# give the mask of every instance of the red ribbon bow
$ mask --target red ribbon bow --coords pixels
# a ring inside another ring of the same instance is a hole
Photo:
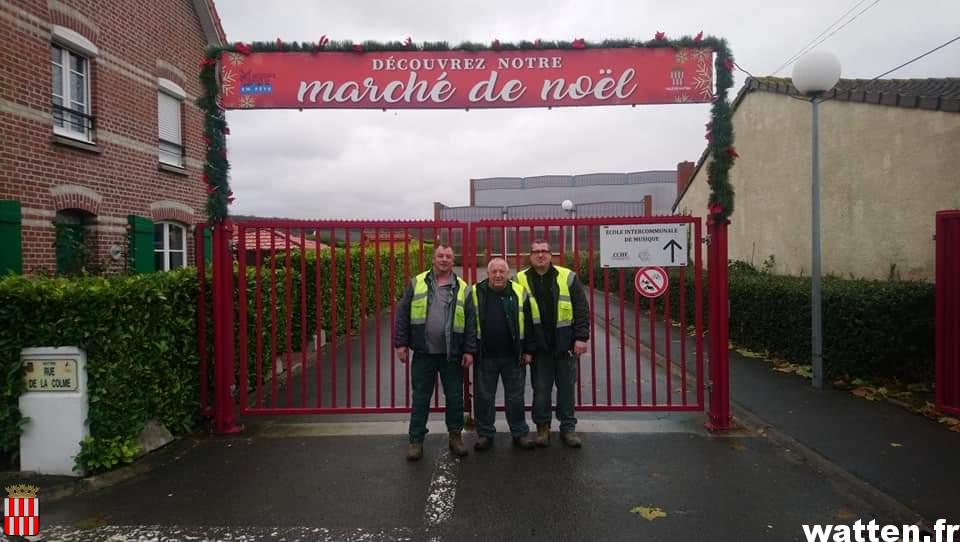
[[[666,40],[665,39],[665,32],[659,31],[655,33],[655,40],[660,41]]]
[[[409,35],[404,41],[404,46],[408,48],[412,48],[413,44],[412,38]]]
[[[240,54],[245,56],[251,54],[252,50],[250,46],[245,43],[237,42],[234,46],[234,51]]]
[[[719,202],[714,202],[709,205],[709,210],[712,215],[722,215],[723,211],[723,209]]]
[[[326,46],[329,42],[329,39],[325,36],[327,35],[322,35],[318,42],[318,48],[322,48]]]
[[[733,71],[735,64],[733,57],[726,57],[724,61],[724,66],[727,71]]]
[[[501,46],[500,40],[496,39],[491,42],[491,48],[494,50],[499,50]]]
[[[727,153],[730,158],[735,159],[739,158],[739,156],[734,147],[730,147],[727,149]]]
[[[360,53],[364,51],[363,45],[361,44],[353,44],[352,47],[352,51],[358,53]]]
[[[573,39],[572,46],[574,49],[584,49],[586,48],[586,44],[584,39],[582,38],[578,38],[574,40]]]
[[[693,40],[695,43],[699,43],[702,41],[703,37],[703,31],[699,31],[693,39]]]

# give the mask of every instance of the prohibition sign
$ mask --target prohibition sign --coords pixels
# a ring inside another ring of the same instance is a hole
[[[667,272],[662,267],[645,267],[638,270],[635,276],[635,286],[639,294],[647,298],[653,299],[662,295],[667,289],[669,284]]]

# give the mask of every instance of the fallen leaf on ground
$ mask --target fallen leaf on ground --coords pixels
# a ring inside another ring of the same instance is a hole
[[[960,424],[960,419],[948,416],[943,417],[939,418],[938,422],[949,426],[954,427]]]
[[[891,447],[898,448],[903,447],[903,444],[895,442],[891,442],[890,445]]]
[[[852,394],[858,397],[866,397],[874,394],[873,388],[859,387],[851,391]]]
[[[649,521],[652,521],[658,518],[667,517],[667,513],[658,507],[651,508],[639,506],[632,508],[631,512],[639,515],[643,518]]]
[[[918,383],[908,384],[907,389],[912,392],[928,392],[930,388],[924,384]]]
[[[845,508],[840,508],[835,514],[835,518],[841,521],[847,521],[855,519],[857,515],[851,511]]]
[[[743,348],[738,348],[734,350],[734,351],[742,356],[746,358],[761,359],[765,357],[763,354],[756,352]]]

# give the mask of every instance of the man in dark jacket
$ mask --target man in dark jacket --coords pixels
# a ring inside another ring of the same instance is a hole
[[[534,393],[533,406],[533,420],[537,426],[536,444],[541,447],[547,447],[550,441],[551,401],[553,386],[557,387],[556,415],[560,423],[561,442],[571,447],[578,448],[583,444],[575,431],[577,421],[575,417],[575,389],[579,356],[587,351],[589,338],[589,305],[582,284],[572,270],[552,264],[552,254],[547,240],[537,239],[532,242],[530,259],[531,267],[519,272],[517,278],[534,296],[541,313],[543,343],[531,367]]]
[[[508,278],[509,265],[503,258],[492,258],[487,267],[487,278],[473,288],[474,303],[477,313],[478,355],[474,365],[474,373],[477,392],[475,411],[479,437],[474,447],[477,451],[488,450],[494,443],[496,410],[495,401],[498,382],[502,377],[504,388],[505,412],[514,445],[526,449],[535,448],[535,442],[528,436],[529,430],[524,413],[524,392],[526,365],[532,362],[537,346],[536,336],[540,326],[540,315],[536,303],[526,288]]]
[[[407,458],[413,461],[419,460],[423,453],[423,440],[428,431],[426,426],[436,375],[440,374],[446,402],[446,423],[449,434],[449,448],[455,455],[463,457],[468,453],[461,437],[464,424],[463,371],[471,366],[476,348],[476,314],[469,286],[453,272],[453,252],[450,246],[439,244],[435,247],[432,269],[412,278],[397,307],[396,314],[394,347],[400,363],[408,363],[411,347],[414,351],[411,374],[413,392]]]

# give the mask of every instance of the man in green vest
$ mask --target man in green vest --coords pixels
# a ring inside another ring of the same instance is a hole
[[[498,382],[502,377],[504,389],[505,412],[514,446],[530,450],[536,447],[529,435],[529,427],[525,420],[524,393],[526,366],[532,362],[537,346],[536,334],[540,326],[540,313],[535,302],[526,288],[508,278],[509,264],[502,258],[492,258],[487,265],[487,278],[475,286],[472,291],[477,317],[478,349],[474,367],[474,378],[476,390],[475,414],[479,438],[473,447],[479,451],[488,450],[494,443],[496,410],[495,403]]]
[[[397,307],[396,314],[394,347],[399,361],[406,364],[410,359],[410,348],[414,351],[411,370],[412,390],[412,408],[409,430],[408,460],[417,461],[423,456],[423,440],[428,431],[426,425],[437,372],[441,377],[446,405],[446,423],[449,434],[449,448],[456,455],[462,457],[468,453],[461,437],[464,424],[463,371],[472,365],[476,346],[476,318],[473,300],[468,285],[453,272],[454,259],[452,247],[439,243],[434,250],[432,269],[419,274],[411,279]]]
[[[544,339],[531,367],[534,394],[532,419],[537,426],[536,446],[547,447],[550,441],[551,399],[554,384],[557,389],[556,415],[560,423],[560,435],[563,443],[577,449],[583,444],[575,431],[577,421],[575,417],[575,388],[579,356],[587,351],[589,338],[589,305],[582,284],[572,270],[552,264],[552,255],[548,241],[536,238],[531,245],[530,267],[518,273],[517,280],[533,294],[540,311]]]

